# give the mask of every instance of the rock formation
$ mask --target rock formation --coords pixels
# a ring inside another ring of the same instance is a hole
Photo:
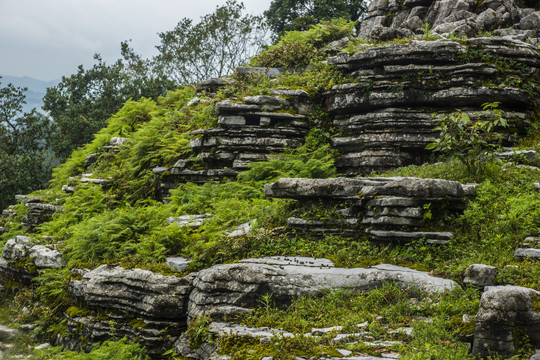
[[[515,349],[515,341],[521,337],[528,336],[533,346],[540,347],[540,313],[538,306],[540,299],[540,292],[531,289],[515,286],[493,286],[486,289],[481,298],[480,308],[475,319],[473,353],[484,357],[496,355],[507,356],[513,356]]]
[[[535,0],[521,2],[509,0],[489,0],[479,2],[475,0],[373,0],[370,4],[366,18],[361,22],[360,37],[387,40],[399,37],[405,37],[430,31],[436,34],[474,37],[482,32],[491,32],[498,36],[510,35],[524,38],[531,37],[537,37],[540,26],[540,12],[536,11],[539,2]]]
[[[414,285],[433,292],[451,289],[457,286],[455,282],[430,276],[426,273],[402,267],[382,264],[369,268],[336,268],[331,261],[323,259],[275,257],[259,259],[247,259],[235,264],[217,265],[199,272],[193,282],[194,288],[189,301],[189,316],[193,318],[199,315],[207,315],[215,319],[231,318],[249,312],[251,308],[257,306],[262,296],[271,295],[273,301],[280,306],[285,306],[295,297],[310,295],[314,296],[321,295],[324,289],[346,288],[355,291],[366,291],[380,286],[386,282],[394,282],[404,288]]]
[[[289,226],[297,230],[319,235],[339,234],[357,238],[367,234],[372,240],[383,241],[407,241],[425,239],[431,243],[445,243],[454,235],[448,231],[430,231],[430,224],[436,224],[441,216],[459,212],[465,208],[468,200],[474,193],[474,185],[463,185],[457,182],[434,179],[404,178],[344,178],[322,179],[295,179],[283,178],[276,182],[265,186],[265,194],[271,197],[296,199],[301,205],[300,215],[307,214],[314,208],[325,211],[324,219],[288,218]]]

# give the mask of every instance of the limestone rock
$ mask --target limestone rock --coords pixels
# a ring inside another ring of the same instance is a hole
[[[521,259],[527,258],[540,259],[540,249],[532,248],[518,248],[514,253],[514,257],[518,260],[523,260]]]
[[[174,276],[166,276],[153,273],[147,270],[136,269],[128,270],[121,267],[116,267],[108,265],[102,265],[97,268],[84,274],[82,280],[75,280],[70,283],[70,291],[72,295],[89,306],[125,311],[147,318],[180,320],[185,319],[187,311],[187,300],[192,288],[191,284],[192,274],[182,278]]]
[[[61,267],[66,265],[67,263],[62,257],[62,253],[56,250],[53,250],[45,246],[41,245],[36,245],[29,249],[28,255],[33,261],[35,265],[39,268],[52,268],[57,269]]]
[[[8,326],[2,325],[0,323],[0,341],[7,341],[12,340],[17,337],[21,335],[21,333],[19,330],[7,327]]]
[[[475,319],[474,341],[472,350],[474,354],[484,357],[497,355],[505,357],[511,357],[515,351],[514,344],[514,332],[519,329],[529,336],[532,346],[540,347],[540,313],[535,310],[534,304],[540,297],[540,292],[527,288],[515,286],[494,286],[487,287],[481,298],[480,307]]]
[[[2,257],[6,260],[18,261],[27,256],[28,252],[35,244],[30,241],[31,239],[30,237],[18,235],[14,238],[7,241],[2,251]]]
[[[176,271],[181,272],[185,271],[191,262],[191,261],[185,258],[181,257],[167,257],[166,260],[167,265],[172,269]]]
[[[465,270],[464,279],[464,283],[469,284],[480,287],[489,286],[493,285],[493,281],[494,281],[498,274],[498,268],[489,265],[479,264],[472,264]]]
[[[433,277],[424,272],[391,265],[378,265],[368,269],[356,268],[352,269],[340,268],[329,266],[306,266],[300,263],[306,262],[305,258],[298,259],[294,258],[278,259],[281,265],[273,265],[276,259],[272,258],[266,259],[245,260],[240,263],[217,265],[199,272],[193,281],[194,289],[190,295],[189,312],[190,319],[202,314],[208,315],[215,319],[231,318],[239,314],[249,312],[252,307],[258,305],[262,296],[271,294],[273,302],[281,306],[288,304],[294,297],[320,295],[323,289],[346,288],[356,291],[365,291],[380,286],[385,282],[396,282],[399,286],[406,287],[413,285],[423,287],[428,291],[441,291],[458,286],[453,281]],[[322,261],[313,259],[314,264]]]
[[[338,234],[349,237],[360,237],[364,231],[361,226],[369,226],[366,232],[373,241],[408,241],[424,239],[431,244],[446,244],[454,235],[447,231],[434,232],[421,230],[430,223],[428,219],[437,221],[438,215],[449,211],[458,213],[464,209],[469,198],[474,195],[474,185],[464,185],[453,181],[399,177],[391,178],[357,178],[342,178],[320,179],[283,178],[274,183],[265,185],[264,191],[267,196],[279,198],[288,198],[298,200],[301,209],[308,209],[314,204],[327,203],[331,205],[327,212],[329,220],[309,220],[296,216],[288,219],[289,226],[297,231],[301,231],[320,236],[327,234]]]

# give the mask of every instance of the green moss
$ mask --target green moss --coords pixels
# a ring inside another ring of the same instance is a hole
[[[70,306],[66,311],[67,315],[73,318],[77,317],[81,317],[86,316],[89,314],[89,310],[81,308],[74,306]]]

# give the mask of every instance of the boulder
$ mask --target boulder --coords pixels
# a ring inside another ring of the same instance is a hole
[[[185,319],[187,311],[187,300],[192,288],[191,281],[194,275],[190,275],[181,278],[174,276],[166,276],[154,273],[148,270],[136,269],[127,270],[123,268],[109,265],[102,265],[97,268],[84,274],[81,280],[73,280],[70,284],[70,293],[88,306],[124,311],[139,316],[152,319],[164,319],[181,321]]]
[[[464,283],[480,287],[491,286],[498,274],[498,268],[489,265],[479,264],[472,264],[465,270],[464,279]]]
[[[475,319],[474,338],[472,353],[484,357],[495,356],[511,357],[515,352],[514,342],[516,334],[523,333],[528,336],[533,346],[540,347],[540,316],[537,305],[540,300],[540,292],[527,288],[515,286],[491,286],[486,288],[481,298],[480,307]]]
[[[223,319],[250,312],[252,308],[260,304],[261,296],[270,295],[273,302],[281,306],[287,305],[293,298],[301,296],[320,296],[324,289],[350,289],[354,291],[366,291],[381,286],[387,282],[394,282],[403,288],[417,286],[432,292],[437,292],[451,289],[457,286],[455,282],[430,276],[426,273],[402,267],[382,264],[369,268],[337,268],[327,260],[309,258],[283,257],[273,257],[258,259],[247,259],[235,264],[217,265],[199,272],[193,281],[194,288],[191,294],[188,311],[190,319],[203,314],[216,319]]]

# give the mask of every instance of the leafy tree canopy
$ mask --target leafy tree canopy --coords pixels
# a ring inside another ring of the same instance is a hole
[[[360,19],[367,9],[365,0],[272,0],[270,7],[264,14],[272,31],[279,36],[283,35],[287,31],[301,31],[308,30],[311,25],[337,18],[342,18],[351,21],[356,21]]]
[[[124,58],[108,66],[99,55],[95,55],[96,64],[90,69],[85,69],[80,65],[77,73],[63,79],[56,87],[49,88],[44,98],[44,110],[48,111],[50,116],[54,121],[55,130],[51,143],[52,149],[57,157],[63,161],[78,147],[91,141],[95,133],[106,125],[107,119],[121,108],[125,101],[131,98],[135,100],[143,97],[156,98],[174,87],[173,83],[148,71],[147,64],[143,60],[124,50],[128,45],[122,44]]]
[[[210,78],[219,77],[233,72],[236,67],[242,65],[251,57],[257,54],[266,43],[266,32],[262,17],[243,14],[245,10],[244,5],[233,0],[228,0],[224,5],[216,8],[215,12],[202,17],[199,23],[194,24],[192,20],[187,18],[182,19],[173,30],[159,34],[162,43],[156,47],[160,54],[154,59],[157,69],[168,76],[179,84],[190,84]]]
[[[51,131],[50,121],[34,110],[29,113],[22,113],[22,106],[26,103],[24,94],[28,89],[16,87],[11,83],[3,87],[0,81],[0,210],[14,201],[15,194],[27,193],[45,186],[51,172],[51,155],[48,148]]]

